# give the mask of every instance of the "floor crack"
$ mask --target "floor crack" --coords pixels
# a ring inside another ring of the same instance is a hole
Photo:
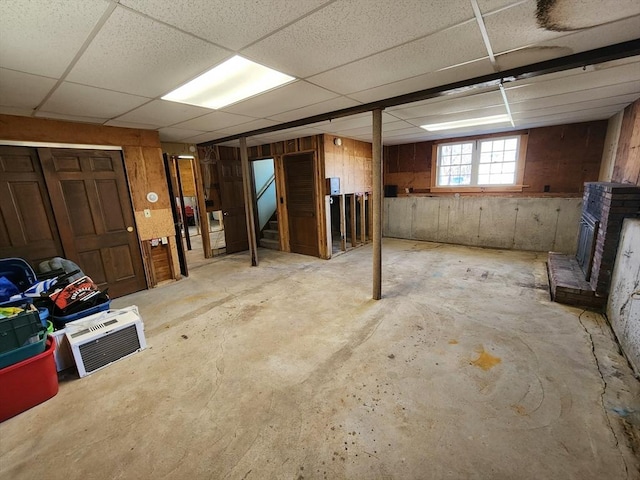
[[[588,310],[584,310],[578,315],[578,320],[588,337],[590,343],[592,356],[594,358],[598,373],[601,379],[603,386],[600,395],[600,403],[608,426],[614,437],[616,447],[622,460],[625,472],[625,477],[629,479],[629,470],[624,456],[620,448],[620,443],[612,424],[605,406],[605,400],[604,398],[608,385],[601,368],[600,362],[596,353],[593,337],[591,333],[583,322],[582,317]]]

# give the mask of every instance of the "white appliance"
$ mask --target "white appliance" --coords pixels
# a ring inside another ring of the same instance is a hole
[[[146,348],[146,341],[144,335],[144,326],[136,306],[132,306],[121,309],[110,310],[92,315],[81,320],[68,323],[65,335],[72,353],[79,374],[81,378],[142,350]]]

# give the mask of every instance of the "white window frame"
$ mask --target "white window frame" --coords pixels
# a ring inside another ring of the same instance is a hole
[[[434,143],[432,152],[431,183],[431,191],[438,192],[473,192],[496,191],[522,191],[527,142],[528,134],[517,133],[508,135],[475,137],[463,138],[452,140],[450,139]],[[480,161],[480,146],[482,142],[511,139],[512,138],[518,138],[518,143],[516,165],[513,184],[477,184]],[[441,165],[440,152],[442,146],[464,144],[467,143],[473,143],[472,158],[471,184],[467,185],[438,185],[439,174]]]

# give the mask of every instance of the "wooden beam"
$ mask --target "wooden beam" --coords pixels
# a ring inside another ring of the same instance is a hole
[[[358,196],[360,209],[360,229],[361,231],[360,240],[363,245],[366,243],[366,211],[365,196],[366,195],[362,194]]]
[[[356,195],[355,193],[350,196],[350,222],[351,237],[350,239],[352,249],[357,245],[357,230],[356,199]]]
[[[242,171],[245,209],[248,240],[252,266],[257,266],[258,264],[257,243],[254,216],[254,203],[252,199],[251,188],[251,174],[249,166],[247,145],[245,136],[240,139],[240,151]]]
[[[382,277],[382,191],[383,187],[382,162],[382,109],[376,109],[372,111],[373,123],[373,139],[372,146],[373,160],[372,158],[373,174],[373,299],[377,300],[381,299],[382,295],[381,281]]]
[[[346,196],[343,194],[339,196],[340,208],[340,231],[341,251],[346,251]]]
[[[368,234],[368,241],[370,242],[372,241],[373,223],[372,200],[372,192],[365,192],[366,201],[366,205],[369,213],[368,218],[367,232]]]
[[[192,159],[193,164],[193,171],[196,194],[198,209],[198,220],[197,224],[199,224],[202,237],[202,241],[204,253],[204,258],[211,258],[212,254],[209,228],[208,213],[206,209],[204,190],[202,179],[201,165],[198,156]]]

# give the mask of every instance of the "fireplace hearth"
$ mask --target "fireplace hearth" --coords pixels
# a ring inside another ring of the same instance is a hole
[[[548,268],[551,296],[553,300],[562,303],[599,309],[605,305],[608,297],[611,278],[624,218],[640,218],[640,187],[634,185],[606,182],[589,182],[585,184],[577,250],[575,257],[549,251]]]

